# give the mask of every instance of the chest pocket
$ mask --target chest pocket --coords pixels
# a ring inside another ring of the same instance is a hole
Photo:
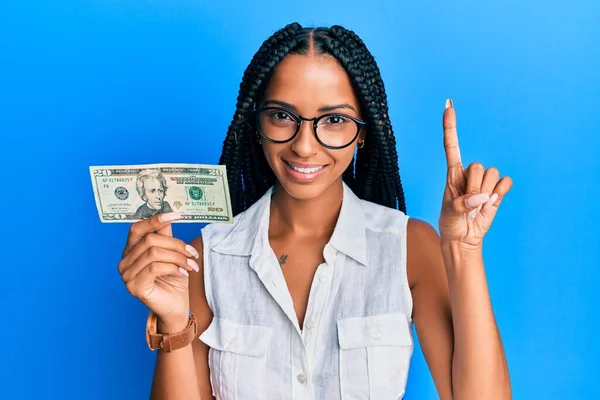
[[[404,393],[413,346],[412,335],[409,322],[405,313],[396,313],[365,317],[342,319],[337,321],[338,339],[340,350],[339,358],[340,384],[342,395],[342,400],[361,400],[365,399],[388,400],[401,399]]]
[[[205,332],[200,335],[200,339],[209,346],[209,358],[210,378],[213,394],[217,399],[258,399],[262,396],[265,377],[266,357],[271,338],[272,328],[267,326],[247,325],[242,325],[226,320],[218,318],[214,318]]]

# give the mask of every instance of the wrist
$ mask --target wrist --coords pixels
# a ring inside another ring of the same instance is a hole
[[[177,333],[182,331],[188,326],[190,316],[188,314],[184,315],[166,319],[164,319],[159,317],[157,321],[157,333],[164,334]]]
[[[447,269],[454,269],[459,268],[463,265],[469,264],[480,261],[483,257],[483,253],[481,244],[477,245],[473,245],[457,241],[441,240],[441,249],[444,261]]]
[[[440,238],[440,243],[443,251],[454,252],[461,253],[466,255],[475,253],[476,254],[482,252],[482,247],[483,243],[481,240],[477,243],[469,243],[459,240],[448,239]]]
[[[182,318],[172,319],[168,322],[163,319],[160,323],[159,329],[159,317],[153,312],[149,312],[146,325],[146,342],[151,350],[161,350],[167,353],[189,346],[197,336],[198,332],[198,328],[197,321],[194,315],[190,312],[186,320]]]

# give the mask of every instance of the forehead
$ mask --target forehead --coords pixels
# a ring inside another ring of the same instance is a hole
[[[292,54],[285,57],[278,65],[275,70],[265,94],[265,100],[280,100],[294,105],[300,113],[314,113],[317,108],[329,105],[347,103],[352,105],[358,110],[358,101],[347,73],[334,57],[327,55],[302,55]]]

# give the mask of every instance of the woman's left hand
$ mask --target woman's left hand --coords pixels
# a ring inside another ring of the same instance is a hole
[[[442,242],[456,242],[468,249],[481,249],[483,238],[489,229],[502,200],[512,185],[512,179],[507,176],[501,178],[498,169],[491,167],[486,170],[480,162],[471,163],[466,170],[462,165],[456,127],[456,114],[451,100],[447,100],[443,116],[444,144],[448,168],[447,179],[439,222],[440,238]]]

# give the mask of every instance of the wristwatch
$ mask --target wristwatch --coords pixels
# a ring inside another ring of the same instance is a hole
[[[197,320],[190,310],[188,325],[181,332],[163,334],[157,333],[157,324],[158,316],[151,310],[148,315],[146,326],[146,341],[151,351],[158,350],[166,352],[170,352],[184,347],[191,343],[197,336]]]

